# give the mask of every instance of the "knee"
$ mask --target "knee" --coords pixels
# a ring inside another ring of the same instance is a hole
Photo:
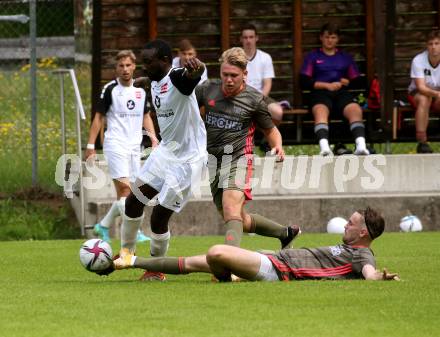
[[[328,108],[324,105],[320,104],[318,104],[314,106],[313,105],[312,112],[314,118],[315,124],[323,123],[327,123],[328,121],[329,112]]]
[[[209,265],[214,264],[218,264],[224,258],[225,254],[225,245],[213,245],[208,251],[206,256],[207,262]]]
[[[135,218],[139,217],[143,214],[144,204],[140,201],[139,201],[135,195],[131,193],[126,199],[125,202],[125,215],[131,218]]]
[[[348,105],[347,105],[344,110],[344,116],[348,119],[361,119],[362,117],[362,110],[358,103],[352,103]]]
[[[432,102],[432,98],[424,95],[419,94],[416,99],[415,101],[416,103],[417,110],[426,111],[426,113],[429,109]]]
[[[240,207],[236,206],[238,205],[224,200],[222,204],[223,213],[223,217],[225,221],[233,219],[241,219],[241,211]]]

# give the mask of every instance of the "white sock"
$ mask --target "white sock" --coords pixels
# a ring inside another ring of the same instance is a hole
[[[118,201],[118,205],[120,213],[119,215],[121,215],[125,214],[125,205],[126,197],[121,197]]]
[[[127,248],[132,253],[134,253],[136,248],[136,244],[137,232],[141,224],[145,214],[137,218],[131,218],[123,214],[122,219],[123,219],[121,229],[121,248]]]
[[[100,225],[104,227],[109,228],[114,222],[117,216],[118,216],[122,213],[120,213],[119,204],[119,200],[114,202],[113,203],[110,209],[101,221],[100,220]]]
[[[170,238],[170,233],[168,230],[168,232],[161,234],[157,234],[153,232],[151,233],[150,250],[150,255],[156,257],[160,257],[165,256],[168,250]]]
[[[366,142],[364,137],[358,137],[355,139],[356,149],[359,150],[366,150]]]
[[[321,152],[331,152],[331,150],[329,144],[328,139],[323,138],[319,140],[319,144]]]
[[[357,155],[368,155],[370,154],[369,151],[366,146],[365,139],[364,137],[359,137],[355,139],[356,147],[354,154]]]

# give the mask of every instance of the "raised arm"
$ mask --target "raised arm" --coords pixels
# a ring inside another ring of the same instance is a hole
[[[385,267],[381,273],[380,271],[375,269],[371,264],[366,264],[362,269],[362,273],[363,275],[366,280],[393,280],[400,281],[400,279],[397,273],[389,273]]]
[[[203,62],[196,58],[189,58],[184,64],[183,66],[185,67],[186,71],[185,75],[190,79],[196,79],[202,76],[202,75],[205,70],[205,66]]]
[[[204,64],[196,58],[191,58],[184,63],[184,68],[176,68],[171,71],[169,76],[174,86],[184,95],[189,96],[197,85],[201,79],[201,75],[205,68]]]

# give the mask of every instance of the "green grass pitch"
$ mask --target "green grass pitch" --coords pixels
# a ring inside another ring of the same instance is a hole
[[[78,253],[81,240],[53,241],[0,242],[1,265],[0,272],[0,336],[16,337],[35,336],[103,337],[120,336],[312,336],[412,336],[440,336],[440,289],[438,275],[440,268],[440,233],[386,233],[373,244],[379,268],[385,266],[401,274],[402,282],[330,281],[303,281],[266,283],[248,282],[225,284],[211,283],[209,274],[169,276],[165,283],[144,283],[137,281],[141,270],[118,271],[107,277],[100,277],[83,269],[79,262]],[[200,254],[215,243],[222,242],[223,237],[173,237],[171,243],[169,256]],[[296,247],[307,246],[332,245],[340,242],[339,236],[324,234],[303,234],[296,242]],[[273,239],[245,236],[241,246],[251,249],[277,249],[277,243]],[[147,255],[148,244],[138,245],[138,255]],[[115,242],[114,251],[119,248]]]

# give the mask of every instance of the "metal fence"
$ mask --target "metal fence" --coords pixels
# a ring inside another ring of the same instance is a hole
[[[91,69],[87,48],[91,46],[91,37],[84,33],[91,24],[91,0],[1,0],[0,5],[0,159],[15,157],[14,161],[8,165],[0,166],[0,170],[10,171],[11,175],[22,175],[22,179],[17,179],[19,188],[31,184],[54,185],[53,173],[55,169],[57,158],[61,155],[62,145],[60,126],[60,77],[52,72],[59,68],[75,68],[81,94],[86,111],[90,111],[90,83]],[[68,150],[75,152],[75,105],[74,90],[70,81],[65,81],[65,104],[67,144]],[[82,46],[78,47],[78,41],[82,41]],[[9,186],[5,190],[9,190],[13,187]]]

